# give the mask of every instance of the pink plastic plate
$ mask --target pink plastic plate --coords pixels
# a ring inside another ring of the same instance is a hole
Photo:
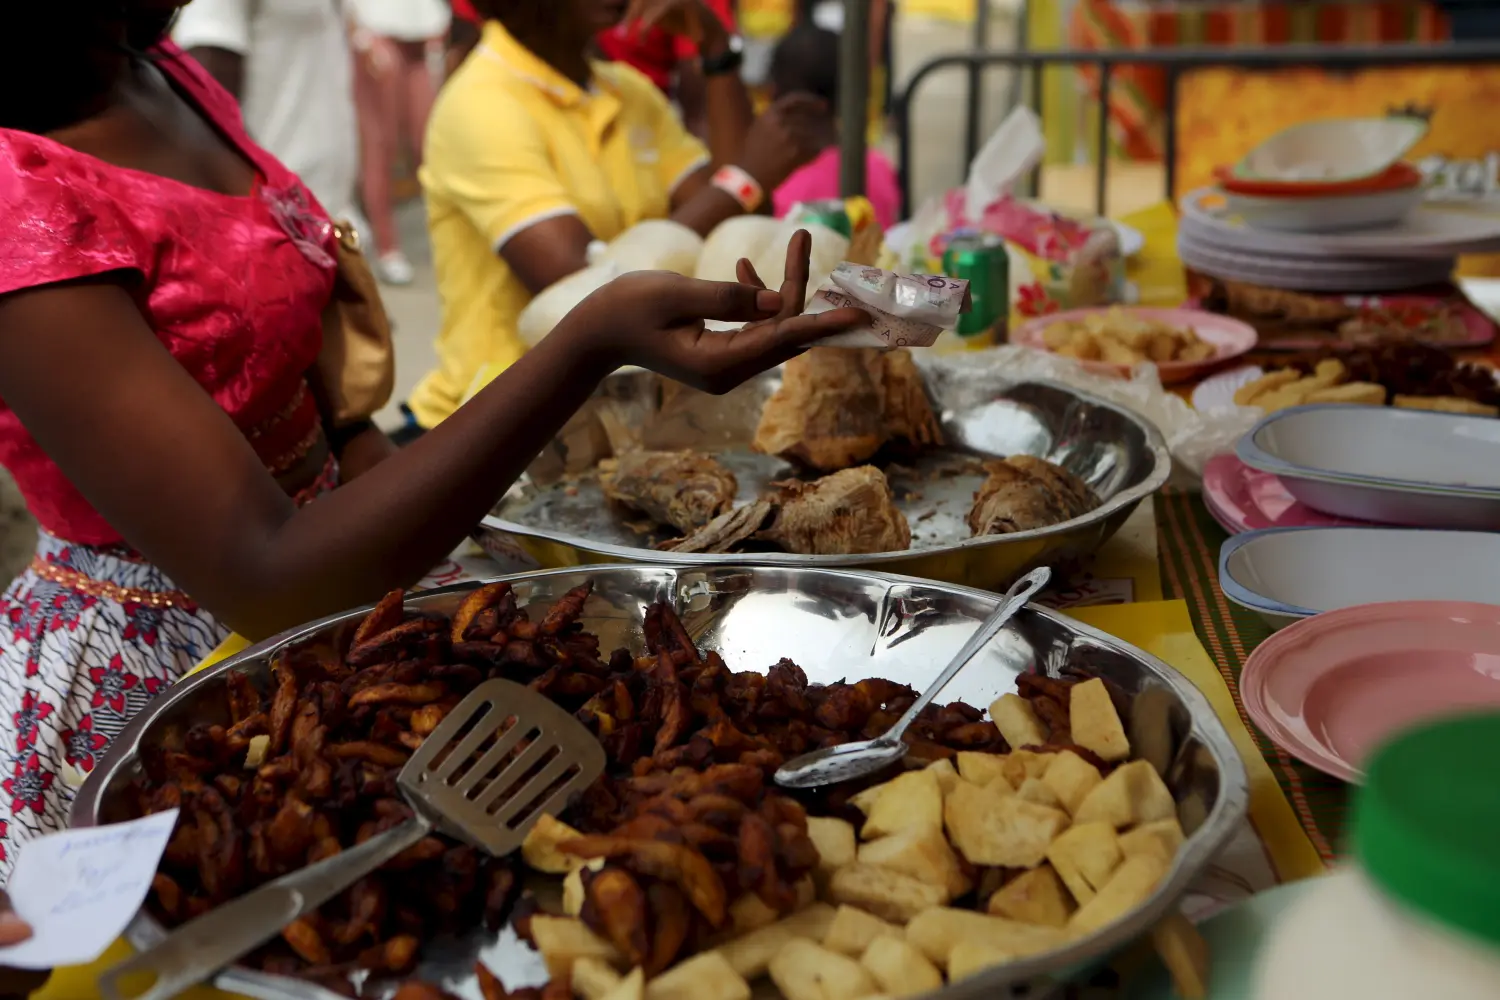
[[[1250,468],[1231,453],[1211,458],[1205,465],[1203,476],[1203,496],[1205,505],[1220,524],[1233,534],[1253,530],[1289,527],[1322,527],[1367,524],[1360,521],[1336,517],[1310,508],[1294,499],[1277,476]]]
[[[1459,602],[1396,602],[1361,606],[1328,612],[1294,623],[1265,641],[1247,660],[1240,681],[1242,701],[1251,719],[1279,746],[1311,766],[1344,781],[1360,782],[1362,764],[1372,750],[1402,729],[1440,716],[1500,707],[1500,606]]]
[[[1048,327],[1057,322],[1080,322],[1092,315],[1107,316],[1112,309],[1119,309],[1137,318],[1178,328],[1189,327],[1202,339],[1216,347],[1215,357],[1204,361],[1190,362],[1169,361],[1156,363],[1163,384],[1172,384],[1194,379],[1219,366],[1252,350],[1257,344],[1257,332],[1249,324],[1224,316],[1200,310],[1124,307],[1096,307],[1062,312],[1030,319],[1011,332],[1010,343],[1046,351],[1044,335]],[[1081,361],[1084,368],[1099,373],[1126,376],[1130,375],[1130,366],[1099,361]]]

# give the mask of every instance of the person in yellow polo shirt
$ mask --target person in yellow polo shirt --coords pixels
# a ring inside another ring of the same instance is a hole
[[[515,330],[518,315],[534,294],[585,266],[589,242],[610,239],[644,219],[671,218],[703,234],[731,215],[755,210],[788,175],[819,152],[817,127],[822,103],[807,95],[790,95],[751,122],[747,97],[738,75],[738,45],[699,0],[645,0],[631,9],[632,17],[690,35],[699,45],[709,105],[711,151],[687,132],[662,94],[645,76],[623,64],[595,62],[588,57],[593,36],[626,17],[624,0],[476,0],[475,6],[486,19],[480,43],[442,91],[431,117],[420,176],[425,193],[443,321],[437,338],[438,365],[414,390],[407,403],[417,428],[429,429],[450,415],[470,392],[480,371],[490,378],[526,351]]]

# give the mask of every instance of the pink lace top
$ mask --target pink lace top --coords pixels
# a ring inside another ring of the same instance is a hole
[[[180,91],[257,169],[256,191],[248,197],[228,196],[104,162],[32,133],[0,130],[0,295],[77,278],[113,273],[127,273],[140,310],[165,347],[238,425],[272,473],[288,471],[316,444],[320,429],[318,413],[305,379],[322,346],[321,313],[331,294],[335,264],[334,231],[325,213],[297,177],[248,138],[234,99],[170,42],[156,50],[159,65]],[[122,537],[87,502],[37,444],[13,412],[0,401],[0,462],[12,473],[42,528],[66,540],[95,545],[118,543]]]

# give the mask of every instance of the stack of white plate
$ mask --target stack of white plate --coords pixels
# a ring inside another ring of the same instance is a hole
[[[1407,289],[1449,280],[1459,254],[1500,252],[1500,215],[1424,204],[1408,213],[1401,222],[1384,227],[1325,233],[1301,233],[1252,228],[1231,213],[1221,191],[1204,187],[1182,198],[1178,248],[1184,265],[1212,277],[1298,291],[1380,292]]]

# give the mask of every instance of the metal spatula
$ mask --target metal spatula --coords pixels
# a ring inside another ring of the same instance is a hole
[[[397,784],[416,817],[335,856],[279,878],[176,929],[158,944],[106,971],[97,984],[103,1000],[126,1000],[118,985],[123,976],[154,972],[156,983],[132,1000],[166,1000],[215,974],[437,829],[499,857],[519,848],[528,830],[543,814],[560,812],[571,794],[583,790],[603,772],[606,760],[603,748],[583,724],[546,697],[514,683],[497,679],[480,684],[446,716],[399,772]]]

